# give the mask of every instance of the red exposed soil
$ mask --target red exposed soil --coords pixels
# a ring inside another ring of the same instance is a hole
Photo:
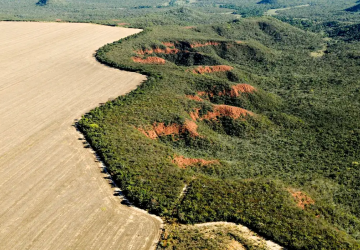
[[[197,131],[198,127],[196,123],[190,120],[186,120],[184,124],[182,125],[176,124],[172,124],[168,126],[167,126],[163,123],[153,124],[153,129],[149,130],[145,130],[141,128],[137,128],[140,132],[146,136],[151,139],[155,139],[162,136],[173,135],[178,135],[183,134],[187,132],[193,137],[198,137],[199,135]]]
[[[118,23],[118,26],[124,26],[129,25],[129,23]]]
[[[139,131],[147,137],[151,139],[155,139],[158,138],[158,137],[155,131],[151,130],[145,131],[145,130],[141,128],[137,128],[138,132]]]
[[[196,93],[198,94],[196,95],[203,96],[208,94],[204,91],[200,91]]]
[[[190,117],[191,117],[193,121],[195,121],[200,118],[199,113],[200,109],[198,107],[194,112],[190,112]]]
[[[202,120],[206,119],[207,120],[216,120],[218,116],[219,117],[225,117],[223,116],[229,117],[234,119],[238,119],[242,117],[245,117],[249,115],[254,117],[254,113],[245,109],[244,109],[237,107],[226,105],[214,105],[213,111],[209,112],[205,115],[201,117],[199,113],[200,109],[198,108],[194,110],[196,111],[190,112],[190,117],[195,121],[199,119]]]
[[[63,21],[61,20],[63,19],[57,19],[54,21],[59,22]]]
[[[157,57],[152,57],[142,58],[136,57],[132,57],[132,60],[135,62],[145,64],[165,64],[166,61],[164,59]]]
[[[234,68],[233,67],[226,65],[218,65],[214,66],[200,66],[192,70],[193,73],[198,74],[210,73],[217,72],[225,72],[230,71]]]
[[[169,54],[176,54],[180,51],[179,50],[175,48],[173,49],[167,48],[164,50],[165,49],[156,48],[155,50],[154,48],[154,53],[158,53]]]
[[[208,42],[204,43],[194,43],[190,45],[192,47],[190,48],[195,48],[209,46],[217,46],[221,43],[215,42]]]
[[[176,54],[180,51],[179,50],[175,48],[173,49],[168,48],[164,49],[158,48],[154,48],[156,49],[151,49],[139,50],[135,52],[139,55],[149,55],[154,53],[163,54]]]
[[[168,47],[175,47],[175,43],[171,42],[162,42],[162,44]]]
[[[152,54],[155,52],[151,49],[146,49],[144,50],[140,49],[142,50],[134,51],[139,55],[147,55]]]
[[[193,96],[191,95],[187,95],[186,97],[191,100],[198,101],[198,102],[202,102],[204,100],[202,99],[198,96],[197,95]]]
[[[252,93],[256,91],[256,89],[252,86],[248,84],[237,84],[239,85],[232,86],[230,93],[231,98],[232,97],[236,97],[240,95],[242,93]]]
[[[191,136],[195,137],[199,136],[198,132],[197,131],[198,126],[195,122],[188,120],[186,120],[185,125],[184,123],[183,130],[184,130],[189,132]]]
[[[188,165],[189,166],[200,164],[201,166],[205,166],[211,164],[219,164],[219,161],[217,160],[206,160],[202,159],[186,158],[183,156],[177,156],[175,157],[174,158],[173,163],[177,165],[181,168],[185,169]]]
[[[291,194],[295,200],[297,204],[297,206],[301,208],[302,209],[306,209],[304,208],[308,205],[314,204],[315,202],[315,201],[305,194],[300,191],[294,191],[290,189],[287,190],[291,193]]]
[[[247,110],[237,107],[226,105],[214,105],[214,107],[213,112],[209,112],[201,118],[203,119],[212,120],[210,119],[215,119],[222,116],[229,117],[234,119],[238,119],[238,118],[247,116],[248,115],[252,116],[255,114]]]
[[[224,90],[224,91],[219,92],[216,94],[213,92],[205,92],[203,91],[197,92],[197,95],[201,96],[205,96],[207,95],[211,97],[215,96],[216,95],[221,96],[228,95],[232,97],[237,97],[242,93],[252,93],[256,91],[256,88],[248,84],[237,84],[239,85],[232,86],[230,91],[229,92]]]

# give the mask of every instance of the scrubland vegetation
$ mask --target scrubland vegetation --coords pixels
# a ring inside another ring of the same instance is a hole
[[[309,54],[322,48],[324,41],[322,36],[296,28],[272,18],[250,18],[219,25],[190,27],[168,26],[145,29],[143,33],[101,48],[97,53],[97,60],[113,67],[148,74],[148,80],[130,94],[108,103],[92,111],[80,120],[79,125],[93,147],[98,151],[119,185],[134,203],[166,218],[183,223],[227,221],[245,224],[259,233],[290,249],[359,249],[359,218],[360,214],[359,183],[359,89],[357,52],[360,45],[334,40],[327,41],[327,49],[323,57],[315,58]],[[180,167],[177,161],[179,157],[195,163]],[[186,194],[180,195],[186,185]],[[152,58],[162,59],[155,62]]]
[[[12,20],[49,20],[95,22],[104,24],[145,28],[144,32],[105,46],[97,51],[96,57],[100,62],[116,68],[147,74],[148,79],[136,90],[89,112],[79,121],[78,126],[106,164],[113,177],[129,199],[139,206],[161,216],[172,223],[192,224],[201,222],[224,221],[244,224],[260,234],[290,249],[360,249],[360,145],[360,84],[358,76],[360,55],[359,30],[360,17],[355,2],[319,0],[311,2],[290,0],[238,1],[233,0],[209,1],[139,1],[104,1],[93,0],[70,3],[52,0],[42,5],[19,0],[17,11],[8,12],[8,1],[0,1],[0,18]],[[183,249],[191,240],[193,249],[218,249],[235,238],[227,231],[215,232],[215,240],[206,233],[178,227],[159,249]],[[262,17],[267,10],[306,4],[311,6],[280,11],[275,17]]]

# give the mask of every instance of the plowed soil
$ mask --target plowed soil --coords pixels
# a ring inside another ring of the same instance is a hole
[[[89,149],[84,148],[83,140],[79,140],[80,135],[73,126],[74,120],[86,112],[111,98],[124,94],[137,87],[146,78],[140,74],[126,72],[106,67],[96,62],[93,55],[96,49],[108,43],[138,32],[140,30],[110,27],[87,24],[10,22],[0,22],[0,212],[0,249],[8,250],[27,249],[152,249],[157,238],[161,221],[137,209],[120,204],[120,198],[113,195],[115,190],[101,172],[102,168]]]

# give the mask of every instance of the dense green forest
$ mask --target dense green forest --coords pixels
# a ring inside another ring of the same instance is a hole
[[[199,25],[195,27],[168,26],[148,28],[142,33],[101,48],[97,53],[97,60],[113,67],[148,74],[148,80],[132,93],[95,109],[81,119],[78,125],[105,162],[118,184],[135,204],[163,217],[183,223],[218,221],[228,221],[245,224],[259,233],[291,249],[358,249],[360,233],[359,159],[360,153],[358,56],[359,44],[326,39],[321,35],[298,29],[273,18],[246,18],[219,25]],[[180,163],[190,159],[190,164],[185,166]],[[183,187],[187,187],[185,195],[181,195]],[[316,52],[325,51],[319,56]]]
[[[122,0],[80,0],[76,1],[66,0],[19,0],[15,1],[9,0],[0,0],[0,20],[66,21],[75,22],[92,22],[110,25],[124,25],[139,28],[160,25],[189,25],[219,23],[223,23],[243,17],[259,16],[268,15],[269,10],[275,9],[288,8],[274,13],[277,17],[285,19],[294,18],[299,21],[306,22],[314,22],[318,25],[324,22],[332,21],[347,22],[360,22],[360,17],[358,12],[351,11],[356,9],[356,0],[350,0],[266,0],[262,1],[254,0],[220,0],[216,1],[212,0],[136,0],[132,1]],[[294,8],[303,5],[303,8]]]
[[[357,10],[356,0],[262,0],[191,0],[134,0],[82,0],[78,1],[62,0],[0,0],[0,20],[15,20],[81,22],[91,22],[109,25],[145,28],[142,33],[105,46],[96,52],[97,60],[112,67],[141,73],[148,76],[148,80],[131,93],[94,109],[83,117],[77,125],[103,160],[114,179],[131,201],[138,206],[163,217],[171,226],[165,242],[160,242],[159,249],[220,249],[234,239],[249,249],[263,249],[250,245],[229,229],[217,228],[209,239],[207,232],[183,226],[201,222],[224,221],[239,223],[289,249],[360,249],[360,81],[358,75],[360,64],[360,14]]]

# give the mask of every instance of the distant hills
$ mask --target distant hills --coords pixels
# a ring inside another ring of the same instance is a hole
[[[48,2],[48,0],[40,0],[35,4],[38,6],[43,6],[47,4]]]
[[[360,4],[358,4],[349,8],[345,9],[345,11],[352,12],[359,12],[360,10]],[[356,1],[359,3],[360,1]]]
[[[278,4],[278,0],[262,0],[256,4],[272,4],[273,5]]]

